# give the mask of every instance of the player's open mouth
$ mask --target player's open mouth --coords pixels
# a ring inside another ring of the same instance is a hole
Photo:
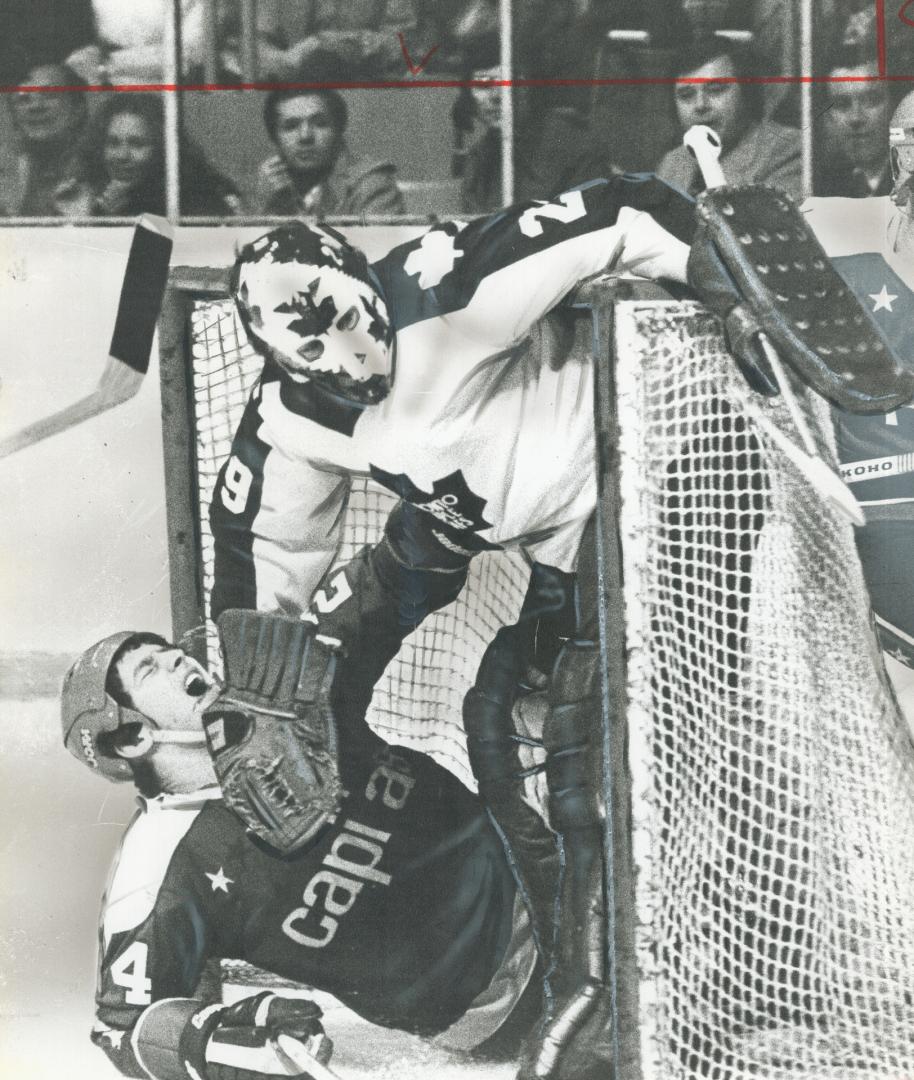
[[[185,691],[192,697],[199,698],[203,696],[209,687],[209,685],[205,678],[198,672],[194,671],[189,674],[185,680],[184,687]]]

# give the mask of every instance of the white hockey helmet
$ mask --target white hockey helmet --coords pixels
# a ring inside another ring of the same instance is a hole
[[[365,255],[332,228],[293,221],[269,232],[241,249],[233,269],[232,292],[239,314],[255,350],[279,364],[295,382],[313,382],[336,397],[361,406],[377,403],[388,395],[393,378],[393,333],[387,308]]]
[[[894,184],[891,196],[896,205],[910,217],[914,217],[914,91],[910,91],[899,103],[890,122],[890,152],[892,172]]]

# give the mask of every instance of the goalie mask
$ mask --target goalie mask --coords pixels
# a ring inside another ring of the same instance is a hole
[[[387,309],[365,255],[331,228],[294,222],[278,227],[242,248],[233,271],[232,292],[239,314],[255,350],[278,363],[295,382],[311,382],[348,403],[363,406],[381,402],[389,392],[393,375],[393,333]]]
[[[151,642],[167,648],[169,643],[157,635],[126,631],[111,635],[92,646],[71,666],[64,680],[61,696],[61,718],[64,746],[80,761],[107,779],[117,782],[134,780],[130,760],[145,757],[158,742],[179,742],[203,746],[205,738],[202,732],[153,730],[147,717],[133,709],[118,703],[106,689],[109,671],[120,650],[129,642]]]

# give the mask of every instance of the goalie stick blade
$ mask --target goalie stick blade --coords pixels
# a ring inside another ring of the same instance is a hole
[[[109,354],[143,375],[148,369],[153,336],[164,296],[173,241],[173,231],[166,220],[151,215],[143,215],[135,229],[127,262]]]
[[[143,380],[143,373],[134,370],[115,358],[109,357],[98,385],[92,393],[63,409],[28,426],[0,441],[0,460],[52,436],[71,428],[135,396]]]
[[[137,393],[148,368],[153,336],[164,296],[172,246],[172,228],[164,219],[145,214],[135,228],[123,281],[108,360],[96,388],[92,393],[61,410],[31,424],[0,441],[0,459],[68,429],[130,399]]]

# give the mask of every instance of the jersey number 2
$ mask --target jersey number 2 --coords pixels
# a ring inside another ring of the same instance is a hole
[[[544,232],[540,219],[556,220],[564,224],[568,224],[585,216],[586,210],[582,194],[579,190],[572,190],[562,194],[554,201],[530,207],[519,216],[518,223],[521,232],[527,237],[538,237]]]
[[[148,947],[145,943],[137,941],[131,944],[111,966],[111,975],[115,984],[126,989],[125,1000],[127,1004],[146,1005],[151,1003],[151,979],[146,977]]]

